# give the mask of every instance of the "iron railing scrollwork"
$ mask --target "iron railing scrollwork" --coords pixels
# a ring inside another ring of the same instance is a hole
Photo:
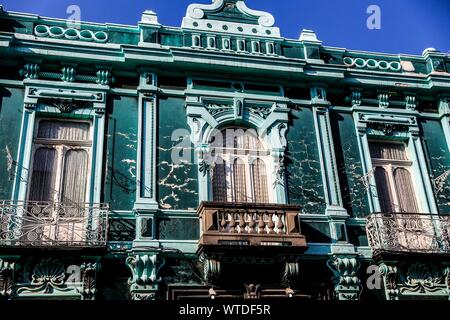
[[[107,204],[81,204],[65,203],[18,201],[0,201],[0,246],[37,247],[102,247],[106,246],[108,227],[108,218],[109,208]]]
[[[384,213],[378,213],[370,215],[366,227],[369,244],[373,251],[381,251],[397,253],[409,253],[450,254],[450,216],[423,214],[397,213],[388,214]]]

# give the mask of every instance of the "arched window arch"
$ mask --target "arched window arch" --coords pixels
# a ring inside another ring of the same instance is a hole
[[[258,136],[255,130],[238,127],[227,127],[216,133],[210,140],[212,158],[213,158],[211,179],[212,187],[212,197],[213,201],[226,202],[237,202],[270,203],[272,200],[268,172],[270,157],[270,152],[266,149],[264,144]]]

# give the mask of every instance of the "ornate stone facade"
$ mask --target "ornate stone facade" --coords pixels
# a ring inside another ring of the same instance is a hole
[[[249,8],[244,0],[214,0],[209,4],[190,4],[179,29],[161,25],[155,12],[146,10],[136,27],[82,22],[74,29],[62,21],[0,9],[0,299],[121,299],[146,300],[196,298],[226,298],[261,299],[269,297],[303,299],[371,300],[376,299],[398,300],[415,298],[446,299],[450,296],[450,105],[450,55],[429,49],[419,56],[370,53],[324,45],[313,30],[303,30],[298,39],[284,39],[271,14]],[[218,146],[215,135],[229,129],[253,132],[255,139],[235,137]],[[368,270],[376,270],[378,286],[369,289],[365,282]],[[227,155],[225,163],[218,161],[219,156]]]

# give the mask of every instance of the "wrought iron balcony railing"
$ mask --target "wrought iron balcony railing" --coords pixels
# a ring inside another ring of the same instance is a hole
[[[45,202],[34,202],[0,201],[0,247],[17,247],[72,248],[76,247],[81,248],[93,248],[105,247],[107,239],[108,215],[109,209],[107,204],[76,204]]]
[[[375,253],[412,253],[435,254],[450,254],[450,216],[422,214],[394,213],[392,214],[378,213],[370,215],[366,227],[369,244]]]
[[[269,246],[300,248],[307,249],[306,241],[300,230],[298,216],[300,209],[298,206],[271,204],[231,203],[203,202],[198,209],[198,213],[201,220],[201,226],[202,234],[199,243],[201,247],[210,246],[221,246],[225,247],[240,246]]]

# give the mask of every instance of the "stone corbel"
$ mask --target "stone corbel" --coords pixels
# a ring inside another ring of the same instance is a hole
[[[417,107],[417,102],[415,94],[407,94],[405,97],[405,106],[407,110],[415,111]]]
[[[220,280],[221,272],[221,261],[215,257],[209,256],[205,254],[201,254],[200,260],[203,264],[203,276],[205,281],[210,284],[214,284],[216,283]]]
[[[142,254],[137,253],[127,258],[126,263],[132,274],[128,281],[128,283],[132,300],[154,300],[158,291],[161,280],[159,273],[165,264],[165,258],[158,253]]]
[[[389,101],[390,97],[389,93],[385,92],[379,92],[378,96],[379,108],[384,109],[390,108],[389,107],[390,103]]]
[[[362,103],[362,89],[358,88],[353,88],[352,90],[349,98],[347,98],[350,102],[352,107],[360,107]]]
[[[323,105],[328,106],[329,104],[329,102],[327,100],[326,89],[323,87],[318,85],[316,86],[311,87],[310,91],[311,93],[311,100],[312,104],[317,105]]]
[[[13,287],[15,271],[15,262],[2,259],[0,259],[0,300],[6,300],[10,298],[12,296],[13,292]]]
[[[283,269],[281,283],[289,288],[295,285],[298,279],[300,272],[300,268],[298,258],[294,257],[282,257]]]
[[[24,66],[19,72],[20,75],[27,79],[36,79],[39,77],[40,67],[38,64],[34,63],[27,63],[29,64],[25,64]]]
[[[328,260],[327,265],[332,271],[334,276],[332,280],[335,286],[335,295],[337,300],[359,300],[359,296],[361,289],[361,282],[358,276],[358,271],[360,267],[358,256],[354,255],[334,255]]]

